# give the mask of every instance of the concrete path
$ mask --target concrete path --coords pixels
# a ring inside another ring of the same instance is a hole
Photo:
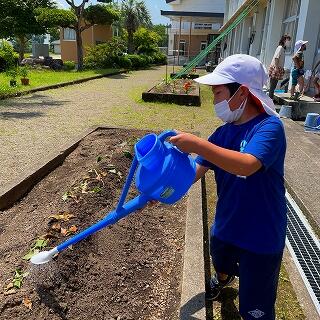
[[[19,179],[30,166],[42,163],[43,157],[53,154],[69,140],[78,135],[92,125],[117,125],[115,114],[121,107],[139,108],[130,96],[135,88],[149,88],[157,83],[164,77],[166,67],[158,67],[151,70],[144,70],[127,74],[123,74],[91,81],[81,84],[59,89],[36,93],[29,96],[0,101],[0,142],[1,146],[0,159],[0,191],[4,190],[11,181]]]

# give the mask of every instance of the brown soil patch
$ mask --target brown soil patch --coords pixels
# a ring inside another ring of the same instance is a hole
[[[34,240],[44,235],[49,239],[48,249],[67,239],[58,227],[68,230],[71,226],[76,226],[77,230],[82,230],[102,218],[116,207],[131,161],[129,154],[137,138],[145,135],[146,131],[113,129],[98,131],[88,136],[60,167],[55,170],[44,179],[23,199],[11,208],[1,213],[0,228],[0,281],[2,288],[0,295],[0,320],[17,319],[21,320],[32,319],[40,320],[73,319],[118,319],[177,319],[180,302],[180,293],[186,208],[186,198],[172,206],[160,205],[134,213],[114,225],[104,229],[60,254],[54,261],[41,267],[32,266],[21,258],[29,251]],[[12,280],[14,273],[17,268],[30,273],[23,281],[21,289],[12,289],[16,292],[9,295],[5,288]],[[56,222],[55,226],[50,216],[66,212],[75,216],[69,220]],[[67,191],[69,196],[65,201],[61,198]],[[136,195],[135,191],[130,191],[129,199]]]

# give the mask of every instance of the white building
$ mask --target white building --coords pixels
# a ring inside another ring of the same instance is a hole
[[[165,16],[169,18],[171,27],[168,31],[169,38],[168,47],[168,54],[176,56],[178,60],[183,63],[193,58],[219,35],[219,29],[222,27],[223,23],[225,4],[225,0],[165,0],[170,5],[172,10],[168,11],[161,10],[161,15]],[[220,55],[219,47],[213,54]]]
[[[309,41],[305,55],[305,70],[312,70],[315,65],[320,59],[320,0],[260,0],[251,12],[223,41],[222,46],[222,57],[237,53],[242,53],[249,54],[258,58],[268,67],[271,62],[273,55],[281,37],[285,33],[291,35],[292,39],[292,44],[290,48],[287,47],[285,67],[289,70],[292,64],[292,57],[295,42],[300,39]],[[237,18],[246,7],[252,4],[253,0],[226,0],[226,4],[224,26],[219,30],[222,32]]]

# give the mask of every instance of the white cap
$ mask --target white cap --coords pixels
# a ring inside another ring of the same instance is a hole
[[[270,97],[263,92],[263,87],[268,78],[266,70],[262,63],[257,59],[251,56],[243,54],[237,54],[228,57],[219,64],[212,73],[193,80],[199,83],[209,85],[221,85],[235,82],[243,85],[247,87],[252,95],[258,99],[267,113],[271,115],[279,116],[275,109],[274,103]]]
[[[307,44],[308,42],[309,41],[299,40],[295,43],[295,52],[299,51],[303,45]]]

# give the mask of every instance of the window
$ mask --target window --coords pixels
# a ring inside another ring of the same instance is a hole
[[[194,29],[209,29],[209,30],[213,29],[213,27],[212,23],[195,23],[194,25]]]
[[[75,30],[74,30],[70,28],[64,28],[63,31],[63,39],[66,40],[76,40],[76,34]]]
[[[205,41],[201,41],[200,47],[200,51],[203,51],[207,46],[207,42]]]
[[[300,6],[301,0],[286,0],[285,11],[283,22],[282,34],[286,34],[290,35],[292,39],[295,39],[297,30],[299,16]],[[290,42],[292,43],[291,48],[287,48],[287,52],[289,53],[294,51],[294,41]]]
[[[179,51],[179,55],[180,55],[184,56],[186,53],[186,41],[184,40],[180,40]]]

